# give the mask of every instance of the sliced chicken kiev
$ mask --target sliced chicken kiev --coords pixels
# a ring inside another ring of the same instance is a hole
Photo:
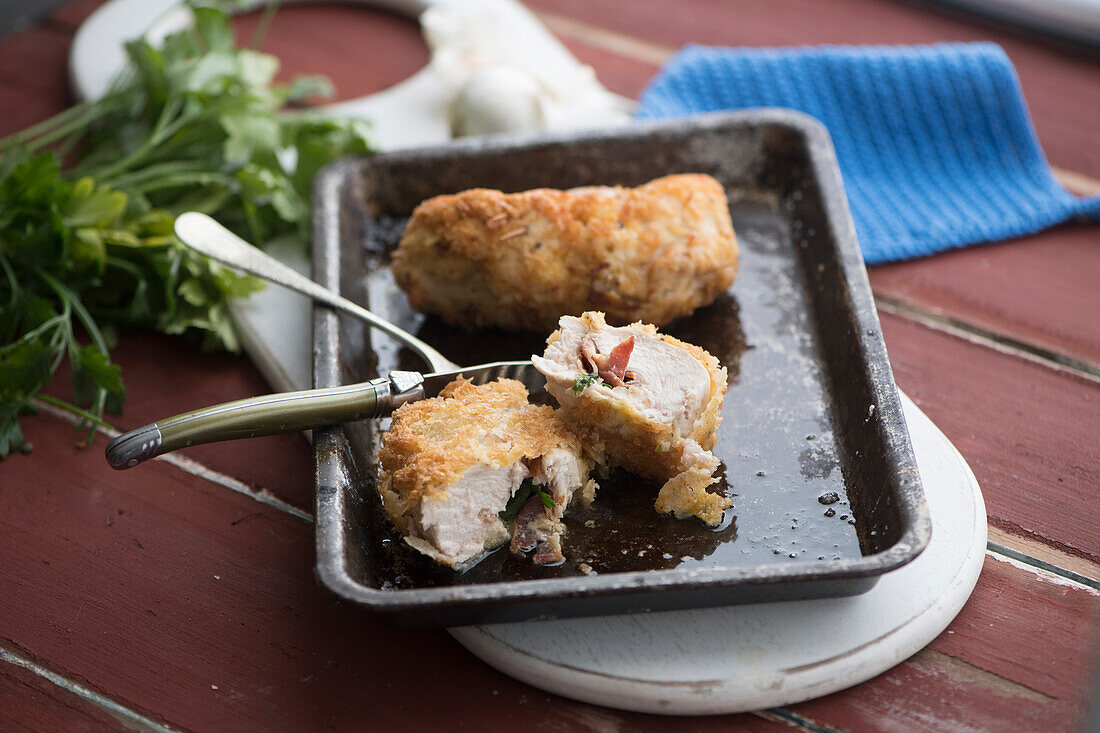
[[[733,283],[738,266],[738,250],[724,189],[716,179],[699,173],[661,177],[637,188],[587,187],[568,190],[539,189],[512,194],[480,188],[426,200],[415,209],[393,258],[392,269],[397,283],[407,292],[412,308],[437,314],[447,322],[469,328],[489,326],[547,332],[555,327],[560,316],[600,308],[613,323],[625,324],[638,320],[661,325],[710,303]]]
[[[611,462],[641,476],[665,480],[654,505],[657,513],[673,512],[679,519],[694,515],[713,527],[721,522],[723,511],[733,504],[728,498],[706,491],[720,462],[709,450],[715,445],[728,376],[715,357],[698,347],[658,333],[654,326],[639,323],[619,328],[607,326],[603,313],[591,312],[578,317],[562,316],[559,329],[550,336],[544,356],[534,356],[531,361],[547,377],[547,390],[558,400],[562,417],[587,437],[591,452],[604,452]]]
[[[493,548],[510,540],[513,552],[532,552],[537,565],[561,562],[562,515],[577,490],[584,503],[592,501],[596,485],[588,479],[591,463],[583,456],[577,434],[547,406],[530,405],[526,388],[518,381],[505,379],[479,386],[461,378],[447,385],[437,397],[404,405],[393,414],[391,428],[383,437],[380,454],[382,469],[380,489],[386,511],[409,545],[444,565],[461,568]]]

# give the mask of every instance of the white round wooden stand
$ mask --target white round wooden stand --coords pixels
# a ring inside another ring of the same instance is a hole
[[[850,687],[884,672],[923,648],[946,628],[970,596],[982,567],[986,546],[986,512],[980,489],[969,467],[946,437],[905,395],[901,397],[931,515],[932,535],[927,549],[911,563],[883,576],[868,593],[852,597],[643,614],[455,628],[449,631],[465,647],[492,666],[535,687],[578,700],[632,711],[684,715],[731,713],[792,704]]]

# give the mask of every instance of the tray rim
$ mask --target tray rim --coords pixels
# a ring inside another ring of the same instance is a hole
[[[323,584],[339,595],[380,611],[422,610],[428,607],[475,606],[499,601],[560,600],[598,595],[608,596],[663,589],[698,589],[736,585],[766,585],[818,581],[841,581],[878,576],[912,561],[927,547],[931,533],[931,523],[897,389],[882,338],[880,325],[831,138],[822,123],[801,112],[780,108],[757,109],[633,123],[629,126],[545,135],[501,136],[458,141],[443,145],[381,153],[370,158],[348,158],[331,164],[320,170],[313,185],[314,278],[323,284],[339,283],[340,239],[340,192],[352,174],[365,165],[394,158],[428,160],[441,155],[470,154],[644,136],[657,132],[682,132],[686,129],[713,131],[726,127],[773,125],[787,128],[805,137],[810,168],[805,175],[815,176],[822,191],[823,218],[836,244],[837,261],[850,288],[858,341],[870,358],[866,363],[879,420],[893,424],[884,436],[887,458],[898,481],[898,511],[904,528],[893,546],[874,554],[810,564],[799,563],[634,571],[597,575],[391,590],[369,587],[354,580],[346,570],[338,482],[348,478],[343,471],[333,471],[340,427],[315,430],[315,468],[316,574]],[[338,381],[337,359],[325,364],[326,351],[334,355],[339,342],[339,317],[324,305],[314,304],[313,374],[316,387]],[[326,254],[334,246],[336,257]]]

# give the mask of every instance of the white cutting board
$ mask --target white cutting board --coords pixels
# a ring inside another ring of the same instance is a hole
[[[591,69],[579,63],[536,17],[515,0],[359,0],[360,4],[386,9],[420,19],[425,37],[433,52],[433,62],[405,81],[373,95],[328,106],[333,113],[365,118],[372,123],[372,141],[382,150],[443,144],[452,140],[449,107],[457,94],[473,89],[464,108],[475,118],[507,119],[512,132],[571,129],[629,123],[633,102],[603,90]],[[154,41],[185,27],[190,17],[178,0],[110,0],[87,19],[76,34],[70,56],[70,78],[78,98],[95,98],[103,94],[125,63],[124,41],[144,34]],[[232,307],[244,348],[273,388],[282,391],[311,387],[311,304],[306,298],[273,286]],[[303,274],[309,274],[309,258],[295,247],[275,241],[266,250]],[[508,106],[529,91],[536,96],[537,119],[528,114],[530,105],[516,109]],[[463,86],[480,71],[479,81],[496,72],[498,87],[489,78],[491,97],[486,103],[483,86]],[[516,88],[516,76],[532,80]],[[505,78],[506,89],[498,86],[502,67]]]

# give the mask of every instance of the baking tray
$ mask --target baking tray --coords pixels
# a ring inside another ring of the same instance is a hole
[[[407,625],[456,625],[852,595],[867,591],[882,573],[911,561],[928,543],[931,523],[832,147],[825,130],[813,119],[787,110],[759,110],[629,126],[605,132],[522,139],[486,139],[338,162],[322,171],[314,188],[314,273],[317,280],[417,334],[460,364],[524,358],[541,351],[546,334],[463,332],[412,311],[389,273],[388,256],[413,208],[425,198],[480,186],[511,191],[603,184],[635,185],[676,171],[710,173],[726,186],[741,252],[738,281],[716,303],[666,327],[665,331],[706,348],[729,368],[730,383],[716,453],[722,461],[720,490],[732,496],[735,505],[719,529],[656,515],[651,508],[658,486],[618,471],[602,482],[594,505],[568,518],[565,565],[542,569],[501,549],[463,575],[438,567],[403,544],[382,513],[376,487],[377,444],[385,421],[364,422],[315,431],[317,572],[322,582],[339,595]],[[416,358],[362,325],[318,305],[314,313],[314,375],[317,388],[368,379],[394,368],[423,368]],[[841,500],[826,506],[818,499],[835,491]],[[597,571],[586,576],[582,561]]]

